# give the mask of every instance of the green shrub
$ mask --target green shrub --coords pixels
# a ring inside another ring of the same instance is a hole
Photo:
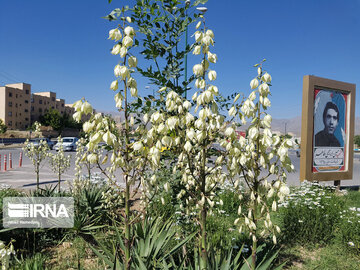
[[[340,214],[340,218],[338,232],[339,237],[343,245],[347,246],[350,250],[354,250],[360,254],[360,192],[356,191],[352,191],[347,194],[344,198],[345,202],[346,202],[345,209],[342,210]]]
[[[6,187],[1,189],[0,190],[0,211],[2,214],[3,204],[3,199],[6,197],[21,197],[25,196],[25,193],[22,192],[11,188]]]
[[[157,178],[157,183],[155,188],[151,192],[153,197],[149,200],[149,204],[146,210],[148,215],[162,216],[166,219],[174,217],[175,212],[180,212],[180,204],[183,202],[177,198],[177,194],[184,188],[181,183],[181,175],[178,173],[173,174],[171,166],[168,166],[163,163],[163,166],[155,174]],[[170,189],[167,193],[164,189],[164,184],[168,182],[170,185]],[[150,177],[153,175],[146,175],[146,181],[150,181]]]
[[[326,244],[335,237],[335,232],[340,219],[340,213],[344,206],[344,200],[339,196],[334,194],[334,188],[322,186],[317,183],[313,184],[305,182],[299,187],[295,188],[286,201],[281,206],[279,212],[282,218],[282,235],[286,243],[291,243],[316,244]]]
[[[47,256],[42,253],[36,253],[34,256],[19,260],[17,262],[11,269],[18,270],[45,270],[50,269],[45,266],[47,260],[48,260]]]
[[[180,240],[177,234],[177,229],[174,225],[171,220],[165,220],[162,218],[155,217],[146,219],[141,222],[135,224],[132,228],[132,234],[135,235],[131,250],[132,263],[135,269],[169,269],[164,267],[165,264],[171,269],[175,269],[173,258],[185,243],[193,238],[194,234],[190,235],[185,238]],[[110,228],[112,237],[97,241],[97,247],[91,247],[95,254],[113,269],[124,269],[124,257],[123,257],[125,245],[122,238],[121,229],[116,226]]]
[[[39,188],[35,190],[31,190],[29,194],[30,197],[68,197],[72,195],[69,192],[65,191],[58,192],[57,185],[54,186],[50,185],[48,186],[43,187],[45,188]]]

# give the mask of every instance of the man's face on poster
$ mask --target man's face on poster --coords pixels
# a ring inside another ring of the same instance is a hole
[[[336,110],[329,108],[327,111],[325,118],[325,128],[326,132],[330,134],[334,134],[335,131],[338,124],[338,114]]]

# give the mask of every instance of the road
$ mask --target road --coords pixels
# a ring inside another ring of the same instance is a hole
[[[36,187],[36,175],[34,172],[33,166],[30,160],[24,155],[23,158],[23,164],[21,168],[19,168],[19,156],[22,148],[9,148],[7,149],[0,149],[1,161],[2,159],[0,175],[0,185],[9,185],[15,188],[22,189],[32,189]],[[46,161],[40,171],[40,183],[43,188],[46,185],[57,185],[57,175],[51,171],[48,161]],[[354,165],[353,180],[345,180],[341,181],[341,186],[360,186],[360,154],[355,154],[354,159]],[[299,177],[300,163],[300,159],[296,156],[295,152],[291,152],[290,156],[295,168],[295,172],[288,174],[288,184],[291,186],[296,186],[300,184]],[[66,155],[70,155],[72,156],[70,169],[62,175],[62,182],[65,183],[68,181],[72,182],[75,174],[75,152],[66,152]],[[9,153],[12,153],[12,157],[13,169],[9,170],[9,161],[7,165],[8,169],[5,173],[3,161],[5,153],[9,157]],[[121,176],[118,172],[117,179],[120,184]],[[56,153],[53,149],[51,152]],[[99,171],[98,169],[93,171]]]
[[[0,186],[4,184],[9,185],[15,188],[22,189],[31,189],[36,188],[36,175],[34,171],[34,167],[30,159],[23,154],[23,160],[21,169],[19,166],[19,162],[20,152],[22,152],[22,148],[8,148],[6,149],[0,149],[1,161],[0,182]],[[44,163],[42,163],[40,170],[39,178],[41,187],[48,185],[56,185],[58,182],[58,178],[56,174],[51,169],[51,168],[47,158]],[[67,181],[72,182],[75,177],[75,158],[76,152],[65,152],[65,155],[71,155],[71,165],[69,169],[63,174],[61,178],[62,186],[67,185]],[[12,155],[12,161],[13,169],[9,169],[9,153],[13,154]],[[4,171],[4,157],[5,153],[7,156],[7,171]],[[100,172],[99,168],[91,171],[94,172]],[[56,153],[56,150],[51,150],[50,153]],[[83,169],[83,174],[85,174],[87,170]],[[119,174],[119,179],[121,176]]]

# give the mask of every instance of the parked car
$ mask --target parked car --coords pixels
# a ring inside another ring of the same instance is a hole
[[[78,138],[74,137],[66,137],[62,138],[63,142],[62,141],[63,150],[66,151],[76,151],[77,146],[76,145],[77,140],[78,142]],[[55,150],[58,151],[59,151],[60,145],[59,141],[54,147]]]
[[[40,143],[40,141],[46,141],[46,142],[48,145],[49,149],[53,149],[55,143],[48,138],[33,138],[35,139],[30,139],[28,144],[27,147],[30,147],[30,144],[32,144],[35,146],[33,147],[38,147]]]

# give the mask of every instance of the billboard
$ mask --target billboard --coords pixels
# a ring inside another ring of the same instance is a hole
[[[302,120],[301,143],[300,180],[319,181],[335,180],[352,179],[353,155],[354,112],[355,106],[355,85],[351,84],[308,75],[304,77],[303,92],[303,105]]]

